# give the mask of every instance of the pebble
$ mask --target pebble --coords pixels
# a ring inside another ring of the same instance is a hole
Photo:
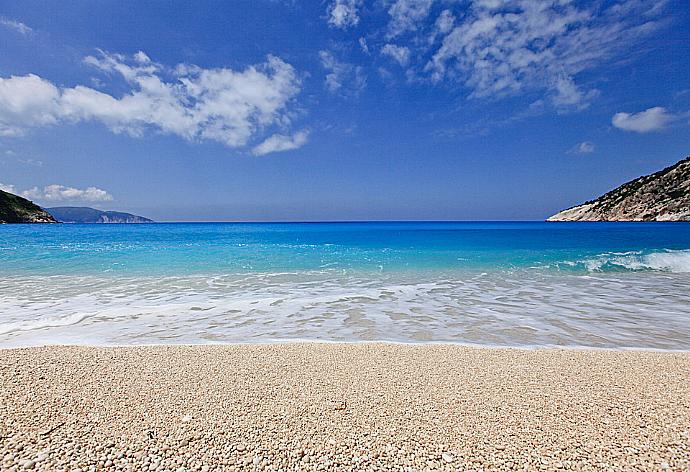
[[[0,470],[32,469],[73,471],[122,470],[162,471],[261,470],[546,470],[689,470],[690,445],[684,425],[690,424],[684,393],[689,389],[690,354],[683,353],[547,350],[474,349],[456,346],[338,345],[169,346],[133,348],[94,348],[60,347],[0,351],[0,379],[11,379],[0,384],[0,436],[11,439],[0,441]],[[46,411],[51,411],[51,422],[69,425],[52,431],[48,438],[39,434],[46,423]],[[39,390],[29,388],[38,372],[47,379]],[[333,398],[348,402],[346,411],[333,410]]]

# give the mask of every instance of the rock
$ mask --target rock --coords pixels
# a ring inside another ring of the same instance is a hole
[[[450,463],[454,461],[454,456],[451,454],[447,452],[443,452],[445,453],[442,453],[442,458],[445,462]]]
[[[191,421],[192,421],[193,418],[192,415],[189,414],[182,416],[181,420],[183,423],[187,423]]]
[[[24,469],[32,469],[35,467],[36,463],[34,460],[26,460],[22,465]]]
[[[562,211],[548,218],[547,221],[690,221],[690,157],[681,161],[656,173],[635,179],[624,184],[594,200]]]

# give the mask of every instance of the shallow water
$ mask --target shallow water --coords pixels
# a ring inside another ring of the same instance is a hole
[[[443,342],[509,346],[558,346],[690,349],[690,224],[430,223],[327,223],[313,224],[18,225],[0,227],[0,347],[61,343],[110,344],[259,342],[283,340]]]

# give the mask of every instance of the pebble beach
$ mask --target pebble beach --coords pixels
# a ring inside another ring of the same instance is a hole
[[[450,345],[292,343],[288,344],[119,347],[78,347],[62,346],[0,350],[0,470],[10,470],[476,470],[690,470],[690,354],[685,352],[474,348]]]

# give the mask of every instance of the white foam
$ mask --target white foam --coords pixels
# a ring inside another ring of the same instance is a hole
[[[586,259],[581,262],[588,271],[602,271],[609,268],[614,268],[625,269],[635,271],[656,271],[678,273],[690,273],[690,250],[667,250],[667,251],[644,254],[640,252],[614,253],[605,254],[594,258]],[[565,261],[565,265],[573,266],[577,264],[571,261]]]
[[[67,277],[13,276],[0,279],[0,347],[46,344],[96,344],[115,345],[173,343],[183,344],[301,340],[431,342],[513,346],[561,346],[690,349],[689,313],[690,299],[690,276],[685,272],[656,269],[660,272],[593,272],[586,274],[536,271],[360,274],[335,270],[214,276],[162,277]],[[643,255],[630,253],[606,256],[608,261],[617,258],[646,261]],[[659,255],[644,262],[666,268],[670,262]],[[677,254],[669,253],[672,261],[678,261]]]

